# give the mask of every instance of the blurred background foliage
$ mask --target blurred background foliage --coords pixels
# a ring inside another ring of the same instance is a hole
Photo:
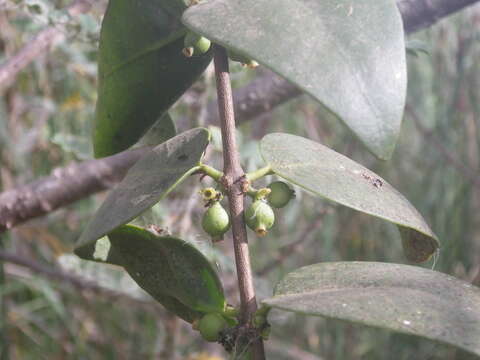
[[[299,97],[241,126],[239,130],[244,168],[251,170],[262,165],[257,143],[265,133],[276,131],[292,132],[323,143],[376,171],[406,196],[421,212],[441,240],[442,247],[434,265],[431,261],[424,266],[479,284],[480,258],[480,185],[479,177],[480,63],[480,8],[478,4],[441,21],[437,25],[408,37],[426,50],[409,56],[409,82],[408,103],[400,139],[392,160],[383,163],[371,156],[342,124],[331,118],[314,102],[306,96]],[[218,346],[204,343],[189,325],[170,316],[118,269],[81,262],[71,255],[72,247],[90,216],[106,195],[99,194],[18,227],[1,236],[5,249],[23,259],[28,266],[4,263],[5,282],[0,288],[7,331],[3,332],[12,359],[167,359],[216,360],[226,357]],[[96,98],[96,55],[100,22],[106,1],[97,2],[90,13],[71,18],[62,9],[65,2],[48,0],[0,0],[0,64],[9,58],[38,31],[48,24],[67,24],[65,38],[50,52],[41,56],[21,74],[0,100],[0,186],[2,191],[34,180],[70,163],[91,157],[90,133]],[[277,214],[276,227],[262,240],[249,233],[259,299],[270,295],[275,284],[285,273],[304,265],[325,261],[354,260],[405,263],[398,232],[394,226],[360,213],[315,198],[298,190],[296,200]],[[273,332],[267,346],[271,359],[468,359],[468,355],[446,346],[407,336],[330,320],[272,312]],[[230,237],[214,248],[199,226],[203,211],[197,191],[209,183],[196,177],[189,180],[140,220],[147,224],[153,223],[194,243],[218,265],[232,304],[238,303]],[[180,130],[193,126],[209,126],[204,105],[214,98],[213,74],[210,68],[202,78],[179,102],[172,112]],[[264,70],[245,70],[232,63],[234,87],[243,86]],[[221,163],[218,129],[211,125],[216,139],[207,154],[210,162],[220,169]]]

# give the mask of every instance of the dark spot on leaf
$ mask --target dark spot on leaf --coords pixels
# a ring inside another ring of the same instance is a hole
[[[380,179],[376,178],[377,179],[374,179],[372,183],[375,187],[380,188],[383,184],[383,183]]]
[[[184,154],[182,154],[178,156],[177,159],[177,160],[182,161],[184,161],[188,159],[188,156]]]
[[[365,173],[362,173],[362,177],[372,184],[374,187],[378,188],[382,187],[383,183],[379,178],[373,177]]]

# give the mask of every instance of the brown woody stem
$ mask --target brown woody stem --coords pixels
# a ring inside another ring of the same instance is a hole
[[[235,135],[235,126],[234,109],[227,54],[226,49],[215,44],[214,49],[214,59],[220,124],[222,137],[224,164],[224,174],[222,182],[229,200],[229,207],[232,225],[233,242],[241,304],[240,323],[248,330],[251,326],[251,319],[257,309],[255,293],[251,268],[246,227],[243,215],[244,211],[244,190],[247,179],[241,166]],[[255,360],[265,360],[263,341],[259,338],[253,342],[252,350]]]

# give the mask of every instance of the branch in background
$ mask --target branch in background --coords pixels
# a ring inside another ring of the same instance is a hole
[[[479,0],[397,0],[397,5],[402,15],[406,32],[409,33],[431,26],[439,20],[470,5],[477,3]]]
[[[6,296],[0,296],[0,360],[8,360],[9,356],[9,348],[10,340],[9,342],[8,321],[8,311],[6,303]],[[5,289],[5,264],[2,262],[0,262],[0,287]],[[0,249],[4,249],[4,241],[0,236]]]
[[[257,77],[246,86],[238,89],[234,91],[234,108],[235,116],[237,120],[237,124],[240,124],[256,117],[263,113],[267,112],[293,98],[303,93],[293,84],[269,71],[264,71],[267,73]],[[209,124],[219,124],[219,118],[216,101],[212,101],[207,106],[207,118]]]
[[[40,55],[48,51],[56,42],[61,40],[65,34],[65,27],[57,24],[45,28],[35,35],[22,49],[3,64],[0,68],[0,92],[12,84],[15,80],[17,75],[21,71]],[[88,12],[92,6],[92,2],[89,0],[75,0],[73,4],[69,6],[66,10],[70,16],[74,17],[80,14]]]
[[[130,151],[126,151],[109,157],[71,165],[65,168],[55,170],[52,175],[40,179],[30,184],[9,190],[0,194],[0,233],[16,225],[32,218],[44,215],[53,211],[58,208],[66,205],[92,194],[106,189],[122,179],[130,167],[144,154],[151,148],[146,147]]]
[[[0,260],[3,262],[17,265],[29,270],[36,275],[40,274],[51,279],[63,282],[73,286],[78,290],[91,292],[116,301],[120,298],[138,304],[142,304],[149,307],[153,306],[157,307],[157,303],[148,299],[144,300],[138,299],[127,295],[127,294],[103,287],[91,281],[86,280],[68,272],[66,272],[56,267],[44,265],[34,260],[0,250]],[[9,274],[7,269],[5,274]]]
[[[30,219],[44,215],[56,209],[67,205],[75,201],[106,189],[114,183],[121,180],[128,169],[142,154],[126,152],[112,157],[78,164],[73,164],[62,170],[57,170],[53,175],[42,178],[30,184],[12,189],[0,194],[0,233],[14,226]],[[301,94],[293,85],[275,75],[267,73],[255,79],[248,85],[234,92],[235,109],[238,124],[250,120]],[[427,21],[420,22],[414,10],[419,8],[423,3],[423,18],[438,18],[445,15],[478,1],[468,0],[414,0],[397,0],[398,4],[403,16],[406,32],[412,32],[432,23]],[[18,72],[29,63],[18,59],[22,58],[32,60],[40,53],[32,41],[24,47],[20,52],[0,68],[0,91],[6,79],[14,79]],[[208,113],[212,121],[216,121],[217,117],[215,110],[216,102],[208,105]],[[72,4],[90,4],[85,0],[80,0]],[[450,12],[444,10],[446,2],[452,6],[447,6]],[[43,51],[48,50],[49,46],[42,46]],[[34,55],[31,55],[32,49],[36,49]],[[4,73],[8,73],[7,78],[2,77]],[[438,3],[439,9],[432,7]],[[8,70],[12,66],[13,62],[18,64]],[[114,168],[110,162],[116,163]]]

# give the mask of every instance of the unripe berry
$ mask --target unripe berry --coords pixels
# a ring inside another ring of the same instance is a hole
[[[186,57],[199,56],[204,54],[210,49],[211,45],[211,41],[208,39],[202,36],[192,32],[188,32],[184,39],[184,48],[182,52]]]
[[[270,193],[267,197],[269,204],[275,208],[281,208],[287,205],[290,200],[295,197],[295,192],[291,189],[289,185],[284,182],[280,181],[276,181],[267,186],[271,189]]]
[[[226,328],[228,324],[224,318],[220,314],[214,313],[210,313],[203,316],[200,320],[198,324],[198,328],[202,337],[206,340],[210,342],[216,342],[219,338],[220,332]]]
[[[256,232],[258,236],[266,236],[267,232],[273,225],[275,218],[274,213],[272,209],[265,201],[261,200],[255,200],[251,205],[245,212],[245,220],[248,226],[249,227]]]
[[[227,232],[230,226],[230,222],[228,213],[226,211],[218,201],[215,201],[207,210],[204,215],[202,221],[202,228],[211,236],[213,241],[219,241],[223,239],[223,235]]]

